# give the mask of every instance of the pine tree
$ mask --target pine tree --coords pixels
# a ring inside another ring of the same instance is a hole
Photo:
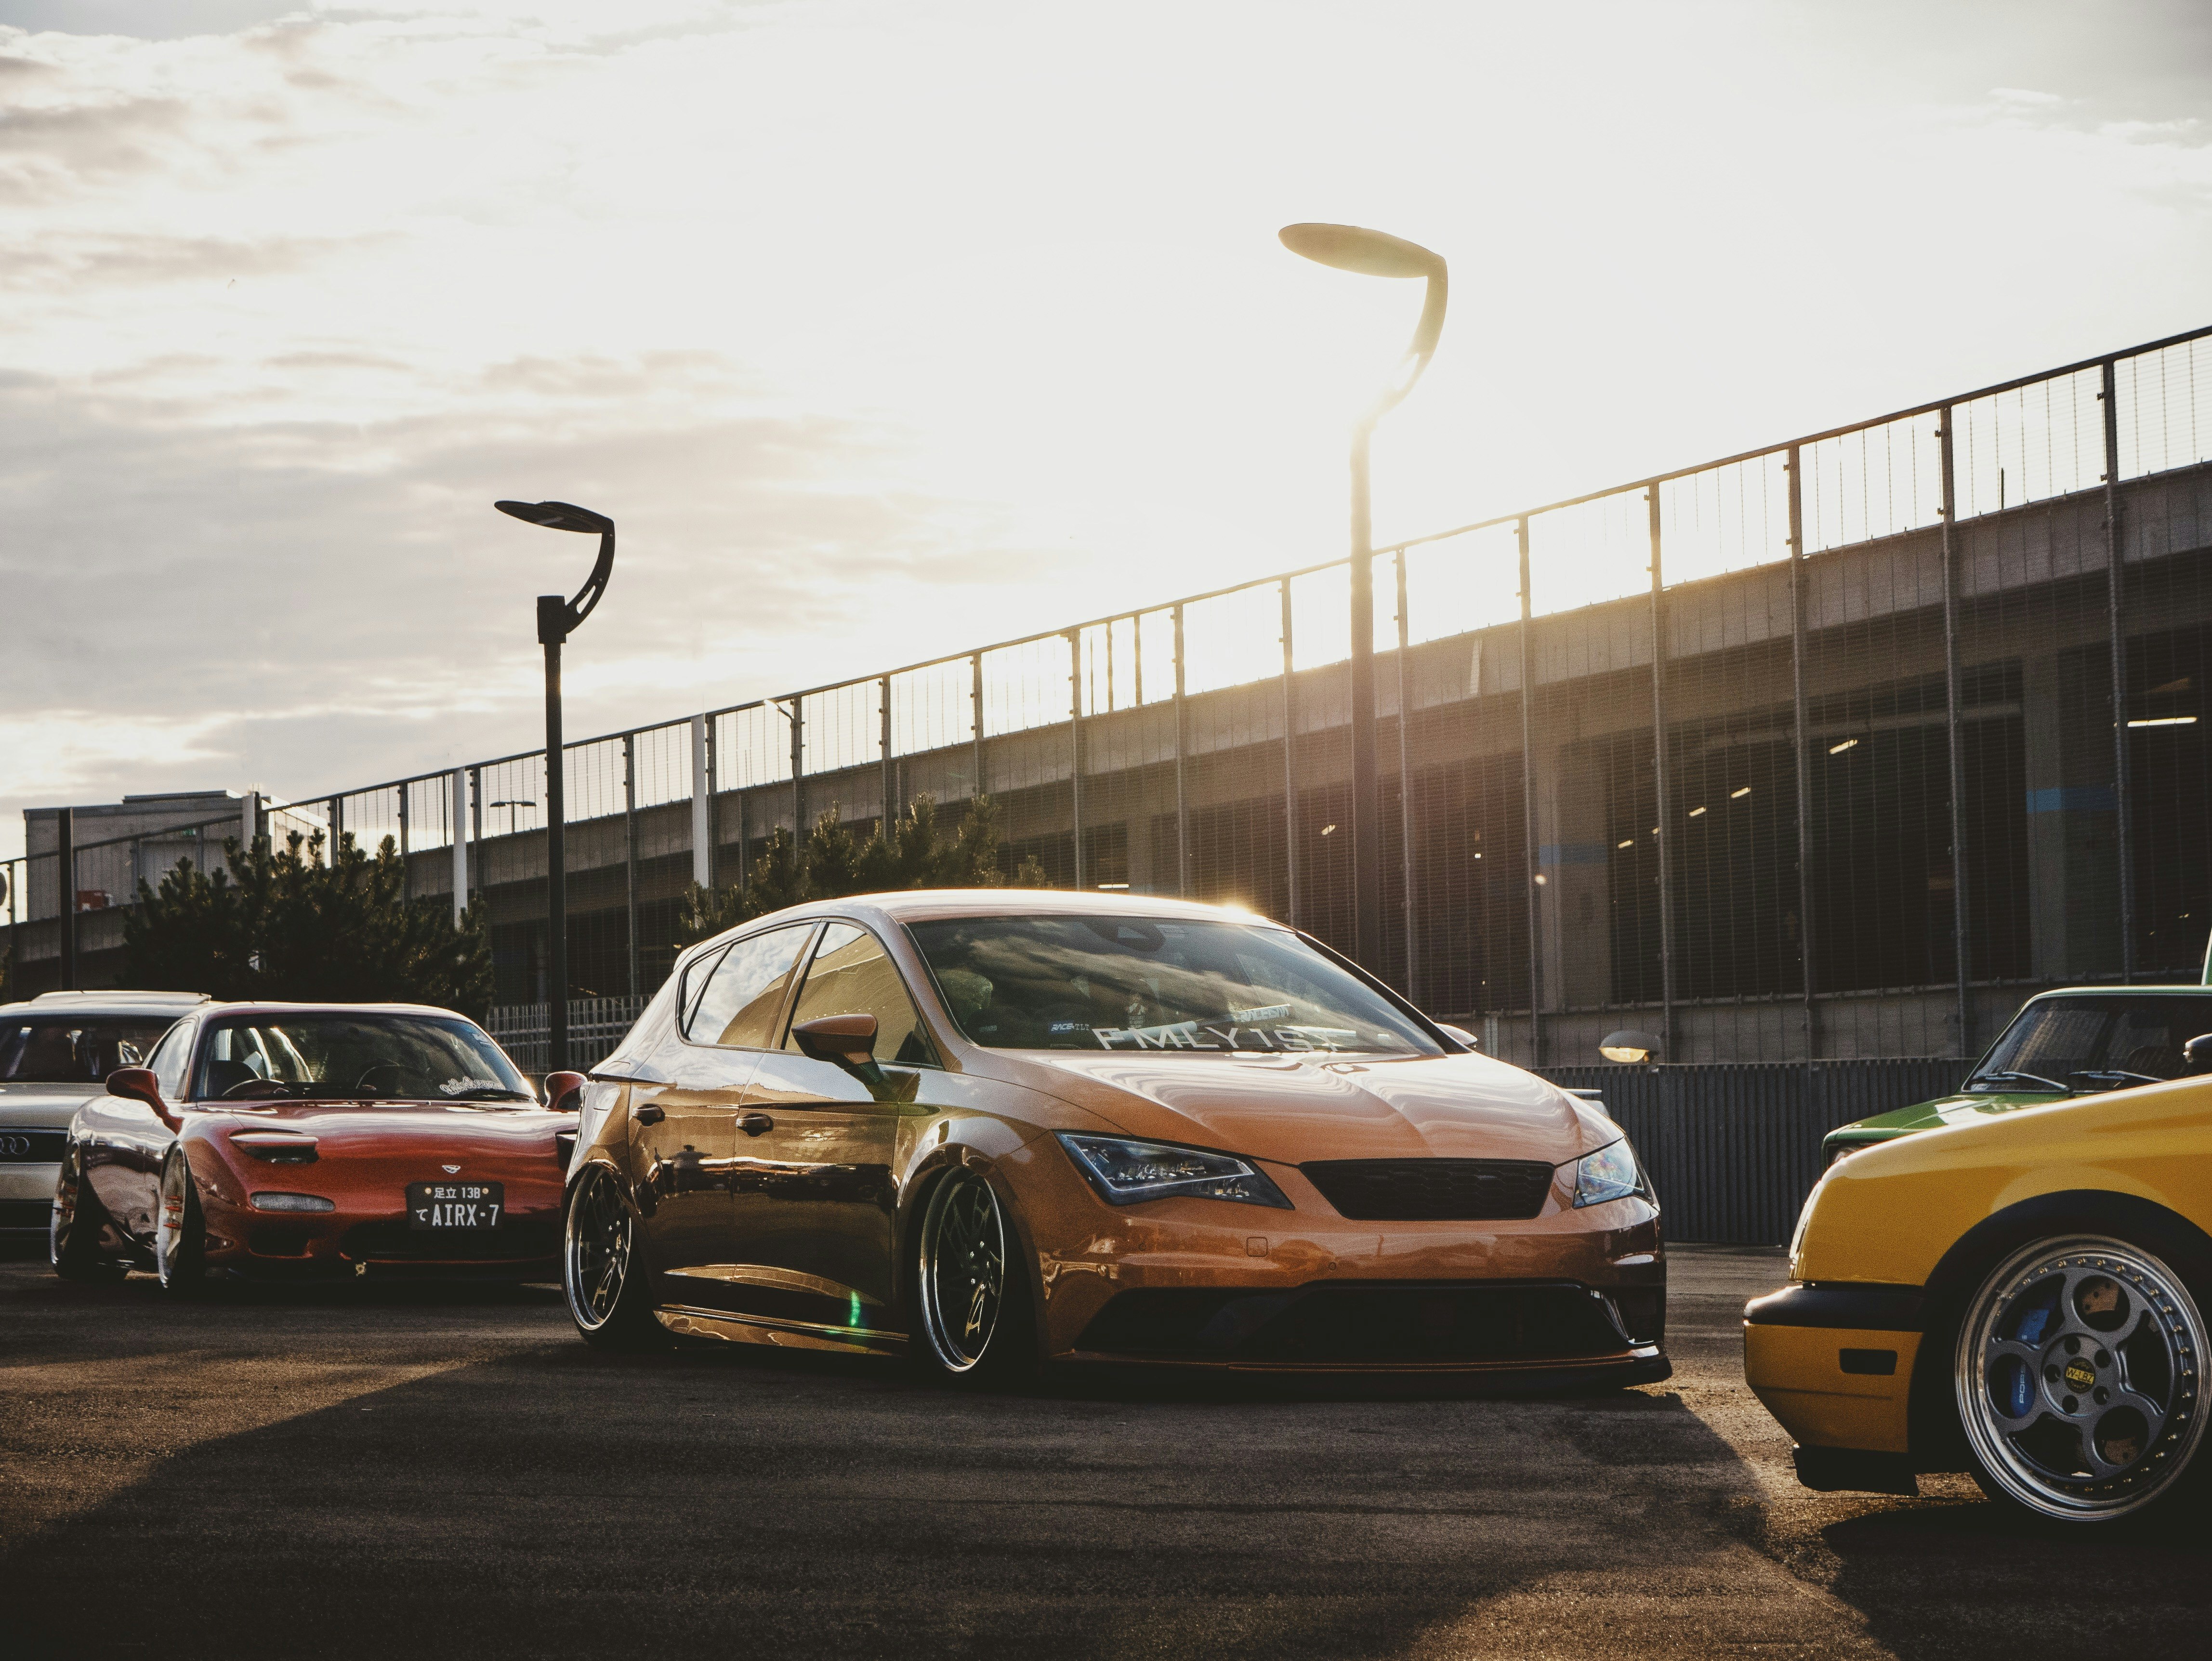
[[[889,824],[880,823],[864,842],[833,808],[818,818],[804,843],[794,846],[790,831],[778,827],[747,873],[746,882],[712,891],[692,884],[674,940],[679,950],[753,918],[811,900],[912,889],[1049,885],[1047,874],[1034,856],[1025,856],[1010,874],[1004,868],[996,805],[987,796],[974,798],[957,831],[948,836],[939,821],[935,800],[926,793]]]
[[[205,991],[222,999],[348,1002],[409,1001],[446,1007],[481,1019],[493,992],[490,957],[481,907],[469,907],[457,923],[446,899],[404,897],[404,867],[392,837],[384,837],[373,857],[343,834],[330,862],[324,862],[324,836],[294,833],[279,853],[264,837],[243,849],[234,838],[225,843],[225,867],[209,873],[183,861],[154,888],[140,882],[137,905],[124,921],[130,983],[147,989]]]

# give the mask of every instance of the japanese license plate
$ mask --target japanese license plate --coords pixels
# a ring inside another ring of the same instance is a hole
[[[504,1208],[502,1183],[445,1181],[410,1183],[406,1190],[410,1230],[489,1229],[498,1226]]]

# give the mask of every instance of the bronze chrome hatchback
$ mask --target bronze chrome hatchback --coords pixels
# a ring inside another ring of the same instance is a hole
[[[781,912],[693,949],[586,1089],[568,1191],[563,1272],[569,1309],[586,1339],[611,1345],[660,1342],[672,1333],[781,1346],[906,1354],[948,1377],[1014,1375],[1042,1361],[1106,1360],[1277,1371],[1474,1371],[1528,1390],[1661,1380],[1665,1270],[1656,1201],[1619,1126],[1542,1079],[1484,1056],[1308,937],[1236,911],[1122,896],[935,890],[821,903]]]

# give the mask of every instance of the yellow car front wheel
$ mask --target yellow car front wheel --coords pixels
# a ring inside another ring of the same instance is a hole
[[[2197,1299],[2181,1276],[2152,1251],[2116,1238],[2076,1235],[2041,1240],[2016,1251],[1990,1271],[1966,1307],[1955,1351],[1954,1386],[1961,1425],[1976,1461],[1975,1476],[1990,1496],[2043,1518],[2073,1523],[2110,1522],[2140,1515],[2189,1479],[2203,1440],[2202,1372],[2207,1330]]]

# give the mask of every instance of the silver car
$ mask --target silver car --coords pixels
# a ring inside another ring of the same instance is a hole
[[[103,1094],[106,1075],[118,1067],[138,1064],[179,1017],[209,1001],[204,994],[118,990],[46,993],[27,1001],[0,1005],[0,1238],[47,1232],[67,1126],[86,1099]]]

